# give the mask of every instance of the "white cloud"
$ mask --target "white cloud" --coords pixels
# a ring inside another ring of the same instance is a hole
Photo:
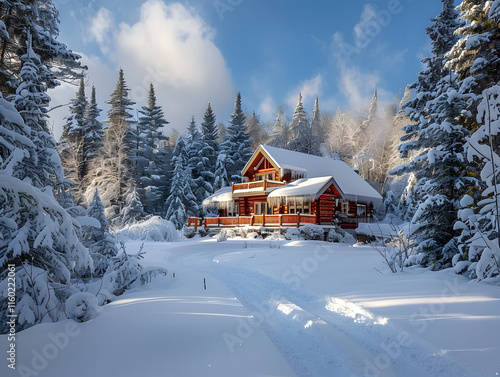
[[[116,24],[112,13],[103,8],[89,22],[90,37],[99,43],[103,58],[83,56],[82,63],[89,66],[88,79],[89,86],[95,83],[100,108],[108,109],[104,102],[115,87],[119,68],[123,68],[131,99],[137,103],[137,108],[146,105],[150,82],[154,83],[159,106],[163,106],[166,119],[171,123],[167,128],[167,136],[172,128],[182,131],[186,129],[192,114],[196,117],[198,125],[209,101],[217,114],[227,114],[231,112],[235,94],[230,73],[224,58],[214,42],[215,31],[198,16],[193,9],[178,3],[167,4],[159,0],[148,0],[142,4],[138,22],[131,24],[124,23]],[[67,102],[74,97],[77,87],[64,85],[50,93],[54,100],[52,104]],[[67,111],[60,110],[51,114],[55,127],[55,134],[60,135],[63,122],[62,117],[67,115]],[[90,86],[86,92],[90,94]]]
[[[261,102],[259,106],[259,112],[261,116],[261,120],[265,122],[267,122],[274,121],[276,117],[277,113],[277,107],[276,103],[272,97],[270,96],[266,96]]]
[[[110,45],[115,25],[113,14],[107,9],[103,7],[97,13],[94,17],[89,20],[90,24],[88,28],[88,36],[84,35],[84,38],[89,38],[90,41],[95,40],[99,45],[103,53],[109,53],[111,49],[111,45]]]
[[[319,74],[314,77],[308,80],[306,80],[300,83],[297,88],[290,92],[287,98],[286,103],[292,110],[296,108],[299,93],[303,94],[302,95],[302,100],[306,108],[309,106],[312,109],[315,97],[321,95],[323,90],[323,78],[321,74]]]
[[[196,115],[198,123],[209,101],[216,112],[227,109],[227,105],[234,101],[234,92],[230,73],[222,54],[213,41],[215,33],[193,10],[179,3],[167,4],[158,0],[149,0],[141,6],[140,20],[133,25],[121,24],[115,38],[116,50],[115,54],[117,61],[124,70],[133,101],[144,103],[147,98],[147,92],[150,81],[155,85],[158,99],[164,107],[167,118],[176,129],[186,128],[192,114]]]

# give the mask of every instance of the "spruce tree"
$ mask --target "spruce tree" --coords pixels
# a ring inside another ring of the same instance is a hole
[[[93,276],[100,277],[104,275],[104,274],[112,264],[112,258],[116,256],[118,252],[117,243],[116,239],[109,233],[109,223],[105,215],[104,206],[100,199],[98,191],[96,188],[94,196],[87,210],[86,215],[95,219],[99,222],[100,226],[99,228],[88,226],[82,227],[84,245],[88,247],[94,264]]]
[[[284,149],[287,146],[289,138],[288,137],[288,125],[283,120],[283,115],[282,111],[278,111],[275,123],[272,130],[269,142],[269,145],[275,147]]]
[[[261,145],[266,144],[268,137],[266,133],[265,133],[261,124],[260,123],[260,119],[253,110],[252,116],[248,119],[247,128],[247,132],[251,141],[251,150],[255,150]]]
[[[219,153],[215,167],[215,176],[213,188],[213,193],[221,189],[221,188],[229,186],[229,182],[228,175],[226,168],[226,155],[223,153]]]
[[[229,125],[227,128],[227,134],[221,147],[221,151],[226,157],[226,168],[230,180],[235,183],[241,182],[241,172],[248,161],[252,154],[250,147],[251,143],[249,136],[246,132],[245,122],[246,118],[241,106],[241,96],[239,91],[236,96],[234,108],[230,118]]]
[[[90,100],[85,111],[85,128],[83,133],[85,142],[84,155],[84,160],[87,165],[86,174],[88,174],[88,165],[91,161],[94,158],[98,155],[102,147],[104,134],[104,129],[102,124],[98,119],[102,110],[98,108],[96,97],[96,93],[95,86],[93,86],[91,92]]]
[[[213,111],[210,103],[209,102],[203,117],[203,120],[201,124],[202,135],[202,139],[204,144],[204,149],[207,149],[202,153],[209,158],[209,166],[215,166],[219,149],[218,136],[218,129],[216,123],[216,117]]]
[[[188,168],[191,172],[192,182],[192,191],[196,198],[197,203],[201,203],[204,199],[213,193],[213,187],[214,175],[212,171],[214,166],[210,164],[210,159],[213,155],[212,148],[207,144],[205,144],[202,136],[199,131],[193,116],[188,129],[187,150],[187,164]]]
[[[163,145],[168,139],[163,133],[162,128],[169,124],[165,119],[162,107],[157,105],[157,101],[153,83],[150,87],[147,106],[141,107],[138,128],[138,141],[139,147],[137,153],[137,186],[142,190],[141,197],[143,197],[146,212],[158,214],[161,210],[164,199],[162,189],[163,183],[166,179],[165,171],[163,168],[166,153]]]
[[[416,99],[405,102],[404,106],[412,119],[418,120],[418,124],[405,126],[406,135],[401,139],[406,142],[399,146],[404,158],[412,151],[419,151],[409,162],[394,171],[398,174],[414,172],[417,182],[412,190],[418,190],[419,206],[412,220],[421,264],[439,269],[451,266],[451,260],[456,251],[455,231],[453,227],[456,220],[460,199],[468,186],[475,184],[467,175],[463,153],[463,148],[467,131],[457,120],[467,106],[468,96],[460,95],[456,75],[445,68],[446,60],[445,55],[457,40],[453,33],[459,24],[452,0],[443,0],[443,10],[433,21],[433,25],[426,29],[431,41],[433,56],[424,60],[428,68],[419,75],[419,81],[413,85],[423,91],[417,93]],[[427,100],[425,104],[421,102],[423,98]]]
[[[321,122],[321,116],[319,108],[319,104],[318,97],[316,97],[312,115],[311,126],[311,147],[310,154],[321,156],[321,145],[324,141],[325,138]]]
[[[60,161],[52,148],[55,144],[46,127],[45,114],[48,98],[44,92],[45,86],[38,76],[40,60],[31,47],[31,39],[27,38],[27,53],[22,56],[23,64],[21,71],[22,81],[16,95],[12,97],[13,104],[0,97],[0,292],[0,311],[7,312],[7,279],[9,270],[16,274],[16,309],[18,330],[43,322],[56,321],[63,315],[62,307],[68,292],[64,289],[71,283],[71,279],[88,272],[92,269],[92,261],[87,250],[79,241],[73,219],[55,200],[50,186],[62,180]],[[0,326],[0,332],[4,333],[8,330],[6,322]],[[52,177],[54,171],[61,175]]]
[[[32,47],[32,41],[28,33],[27,48],[26,54],[21,56],[23,64],[20,74],[21,82],[16,90],[16,94],[9,97],[12,102],[23,118],[25,123],[31,130],[29,137],[36,147],[37,151],[36,156],[24,160],[24,170],[17,170],[18,178],[29,180],[37,187],[42,188],[49,186],[55,191],[65,185],[63,171],[60,159],[55,149],[56,143],[51,134],[47,125],[49,97],[46,93],[46,87],[40,78],[39,74],[42,66],[39,56],[35,53]]]
[[[174,149],[172,161],[174,165],[174,169],[171,182],[170,194],[165,203],[166,212],[165,217],[168,220],[173,222],[177,229],[181,229],[187,222],[188,216],[197,216],[199,209],[196,199],[192,191],[193,183],[190,169],[188,167],[188,156],[187,147],[184,139],[181,135],[178,140]]]
[[[57,40],[59,33],[59,13],[52,0],[32,0],[28,1],[0,1],[0,18],[3,22],[4,32],[10,37],[0,39],[0,90],[5,95],[14,93],[21,79],[19,75],[19,68],[22,64],[21,56],[25,53],[22,47],[26,45],[29,32],[32,38],[34,51],[39,57],[41,65],[39,75],[39,79],[43,85],[50,89],[60,85],[60,81],[67,81],[77,80],[80,76],[78,72],[83,68],[79,62],[80,56],[68,49],[66,45]]]
[[[100,191],[101,197],[109,212],[108,216],[114,217],[119,215],[125,202],[125,196],[133,185],[134,173],[134,160],[137,140],[136,133],[132,126],[133,122],[131,113],[132,107],[135,103],[128,98],[128,90],[124,77],[124,71],[120,69],[118,81],[116,87],[107,103],[111,105],[106,122],[109,126],[106,128],[101,158],[95,162],[90,179],[91,183],[86,192],[86,197],[90,199],[93,195],[96,188]]]
[[[307,116],[303,106],[301,92],[299,95],[298,102],[294,112],[292,120],[289,126],[290,140],[287,146],[287,149],[303,153],[310,153],[311,149],[311,131]]]

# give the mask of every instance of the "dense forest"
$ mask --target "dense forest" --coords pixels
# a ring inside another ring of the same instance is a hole
[[[218,123],[210,102],[201,120],[186,114],[187,133],[178,135],[169,128],[168,114],[151,83],[147,103],[136,104],[130,98],[124,70],[117,71],[117,84],[106,103],[110,107],[105,115],[96,99],[96,87],[87,87],[86,67],[81,65],[79,56],[58,41],[59,13],[52,0],[0,1],[0,220],[0,312],[9,310],[7,279],[10,266],[14,266],[17,278],[16,291],[19,329],[72,316],[67,304],[78,300],[82,318],[96,307],[112,300],[136,282],[144,282],[165,271],[141,267],[141,254],[129,255],[112,231],[155,216],[168,220],[181,231],[190,216],[204,217],[201,202],[219,189],[241,181],[240,172],[256,148],[263,144],[345,161],[385,197],[385,206],[377,211],[377,219],[395,225],[411,223],[412,263],[438,270],[455,266],[456,272],[480,281],[500,275],[499,215],[500,197],[500,123],[499,36],[500,1],[462,1],[457,11],[452,0],[442,0],[442,10],[426,29],[432,53],[422,61],[424,68],[391,105],[379,103],[376,89],[372,99],[364,108],[338,110],[335,114],[322,111],[318,97],[310,114],[304,107],[301,94],[292,115],[281,105],[276,111],[275,124],[262,124],[257,113],[245,113],[242,95],[237,92],[232,114]],[[60,141],[55,140],[48,126],[50,99],[46,92],[63,81],[75,83],[75,95],[71,101]]]

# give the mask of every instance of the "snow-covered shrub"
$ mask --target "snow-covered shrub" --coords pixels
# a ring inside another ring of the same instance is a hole
[[[16,296],[18,300],[16,304],[16,309],[18,329],[24,329],[43,322],[54,322],[58,320],[60,316],[60,303],[56,296],[54,289],[49,285],[50,281],[47,271],[25,263],[16,269],[15,273],[16,279]],[[3,313],[7,313],[8,280],[6,279],[0,282],[1,308]],[[0,327],[0,333],[6,333],[7,327],[7,321],[3,321],[3,323]]]
[[[402,272],[405,266],[416,264],[420,264],[426,253],[421,253],[416,256],[412,255],[415,249],[414,239],[405,231],[394,227],[395,234],[393,234],[391,240],[383,239],[379,245],[371,244],[371,247],[380,254],[393,273]]]
[[[313,224],[305,224],[307,225],[300,226],[299,229],[305,240],[324,240],[325,234],[323,227]]]
[[[98,301],[95,295],[87,292],[82,292],[71,295],[66,301],[66,313],[69,318],[74,320],[78,322],[85,322],[95,317],[98,311]]]
[[[284,240],[286,239],[284,235],[282,234],[281,234],[280,230],[276,230],[272,233],[270,234],[265,238],[268,240]]]
[[[218,233],[217,238],[217,242],[221,242],[225,241],[229,238],[235,238],[236,236],[235,232],[231,229],[223,229]]]
[[[167,274],[167,270],[162,268],[143,268],[140,263],[139,260],[144,257],[144,253],[141,248],[137,254],[127,254],[124,243],[121,243],[121,253],[114,257],[112,266],[108,272],[104,275],[103,288],[107,290],[117,297],[122,294],[127,290],[138,284],[145,284],[151,281],[156,276],[160,274],[165,275]]]
[[[356,241],[355,237],[346,231],[340,228],[336,228],[334,229],[330,229],[327,235],[326,240],[327,242],[346,243],[350,244],[354,244]]]
[[[143,221],[130,225],[128,225],[115,233],[120,238],[126,238],[134,240],[154,241],[163,242],[174,242],[179,240],[180,238],[179,234],[174,225],[169,221],[157,216],[153,216]]]
[[[285,231],[284,236],[287,240],[299,240],[304,239],[303,236],[303,235],[299,229],[297,228],[290,228]]]
[[[246,238],[250,239],[254,239],[261,238],[257,232],[249,232],[246,234]]]
[[[188,239],[194,238],[197,233],[198,232],[193,229],[195,228],[188,227],[184,227],[182,231],[183,236]]]

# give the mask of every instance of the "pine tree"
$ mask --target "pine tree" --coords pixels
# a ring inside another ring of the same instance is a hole
[[[418,151],[417,155],[408,163],[395,170],[399,174],[414,172],[417,180],[413,190],[418,190],[419,206],[412,220],[417,244],[417,252],[421,252],[420,259],[422,264],[438,269],[451,266],[451,260],[456,251],[455,232],[453,228],[459,206],[459,201],[467,188],[474,184],[474,180],[468,177],[464,162],[463,149],[467,130],[456,121],[467,106],[468,97],[460,94],[455,75],[445,68],[446,61],[445,54],[456,43],[456,37],[452,34],[458,25],[457,15],[453,8],[453,0],[443,0],[443,11],[433,20],[434,24],[426,30],[431,40],[433,56],[424,60],[427,64],[427,69],[419,75],[419,81],[413,85],[423,91],[417,93],[416,100],[408,100],[404,105],[411,118],[419,121],[417,125],[405,126],[406,135],[401,139],[405,142],[400,148],[404,158],[412,151]],[[425,105],[421,102],[423,98],[427,99]]]
[[[250,148],[251,142],[247,133],[246,132],[245,122],[246,118],[242,110],[241,103],[241,96],[239,91],[236,96],[234,108],[227,129],[228,134],[225,139],[221,147],[221,152],[226,155],[226,168],[230,180],[236,183],[241,181],[241,172],[247,162],[252,155]]]
[[[247,132],[251,141],[251,150],[255,150],[261,145],[265,144],[267,141],[267,136],[263,129],[262,125],[260,123],[260,118],[256,115],[254,110],[251,117],[248,120],[246,132]]]
[[[97,277],[103,276],[112,263],[112,258],[116,256],[118,252],[117,243],[116,239],[109,233],[109,223],[105,215],[104,205],[102,203],[99,196],[98,190],[96,189],[94,196],[87,210],[86,215],[97,220],[101,224],[99,228],[88,226],[82,227],[83,235],[83,244],[88,247],[93,261],[94,267],[93,274]]]
[[[165,217],[168,220],[173,222],[177,229],[181,229],[187,222],[188,216],[197,216],[199,209],[196,199],[192,191],[193,183],[190,169],[188,167],[188,155],[186,143],[183,137],[179,137],[174,149],[172,161],[174,165],[174,170],[172,176],[171,183],[170,194],[165,203],[166,212]]]
[[[93,86],[91,92],[90,100],[85,111],[85,128],[83,133],[85,142],[84,155],[84,160],[88,166],[92,159],[98,155],[102,147],[104,134],[103,124],[98,119],[102,110],[98,108],[96,97],[96,93],[95,86]],[[88,167],[86,170],[86,174],[88,174]]]
[[[84,134],[86,127],[86,109],[88,104],[85,94],[85,85],[83,76],[80,81],[80,85],[75,98],[70,101],[70,114],[66,119],[66,123],[63,128],[63,132],[62,136],[65,142],[61,143],[59,147],[65,175],[74,185],[72,190],[77,202],[80,202],[82,186],[84,186],[83,181],[87,172],[87,162],[85,158],[85,152],[86,146]]]
[[[192,183],[193,181],[192,191],[196,199],[197,203],[201,203],[204,199],[213,193],[213,188],[214,174],[212,173],[213,165],[210,165],[210,157],[212,157],[212,149],[209,145],[204,143],[202,136],[199,131],[193,116],[188,129],[187,150],[187,168],[191,171]]]
[[[275,123],[270,137],[269,144],[271,146],[284,149],[287,146],[289,138],[288,135],[288,125],[283,120],[283,115],[282,111],[278,111]]]
[[[36,161],[26,162],[38,159],[39,146],[33,140],[33,130],[25,122],[14,106],[0,96],[0,293],[0,311],[6,312],[7,306],[8,272],[14,272],[16,276],[16,308],[18,331],[38,323],[58,320],[62,314],[61,310],[66,292],[62,287],[69,285],[72,278],[92,269],[92,261],[87,250],[78,239],[73,219],[56,201],[50,190],[46,190],[44,186],[33,186],[39,181],[26,178],[26,166],[38,166]],[[26,119],[30,121],[31,127],[36,127],[31,112],[25,112]],[[5,334],[8,329],[6,321],[0,327],[0,332]],[[32,69],[33,81],[36,82],[36,70]],[[35,58],[31,56],[26,62]],[[22,86],[28,90],[29,86]]]
[[[134,159],[137,148],[137,135],[131,126],[132,122],[131,108],[135,103],[128,99],[128,89],[125,82],[123,70],[119,70],[119,78],[116,87],[107,103],[111,105],[107,120],[108,126],[105,132],[102,154],[94,163],[92,167],[92,174],[89,178],[90,183],[85,194],[89,202],[98,187],[103,202],[107,208],[108,218],[112,219],[120,214],[127,194],[132,186],[134,177]]]
[[[10,38],[1,38],[0,61],[0,90],[5,95],[14,93],[20,81],[19,69],[22,64],[21,56],[25,54],[21,46],[25,46],[28,38],[28,32],[31,34],[35,53],[40,57],[41,67],[39,75],[41,83],[46,87],[50,89],[60,85],[60,81],[71,81],[79,78],[81,74],[75,73],[83,68],[79,63],[80,56],[68,49],[66,45],[57,40],[59,33],[59,13],[52,0],[32,0],[28,1],[0,1],[0,18],[3,22],[5,32]]]
[[[137,185],[144,191],[143,195],[145,204],[145,212],[159,214],[164,201],[162,189],[163,183],[166,179],[165,171],[163,167],[166,152],[163,145],[168,139],[163,133],[162,128],[166,126],[169,122],[165,120],[162,107],[157,105],[157,101],[153,84],[151,83],[148,100],[148,105],[144,107],[139,111],[142,116],[139,118],[138,129],[138,138],[139,146],[138,155],[136,161],[138,165],[137,170]]]
[[[311,149],[311,131],[307,116],[303,106],[301,92],[299,95],[298,102],[294,112],[292,120],[289,126],[290,140],[287,146],[287,149],[303,153],[310,153]]]
[[[324,141],[325,137],[324,138],[324,133],[322,129],[321,114],[320,114],[318,97],[316,97],[312,115],[311,126],[311,154],[321,156],[321,145]]]
[[[215,167],[215,178],[213,188],[214,193],[222,188],[229,186],[229,182],[228,175],[226,168],[226,155],[223,153],[219,153]]]
[[[203,154],[209,158],[209,166],[215,166],[219,149],[218,137],[219,135],[218,129],[216,123],[216,117],[209,102],[203,117],[203,121],[201,124],[202,135],[202,139],[204,144],[204,149]]]
[[[41,188],[49,186],[56,190],[65,185],[63,171],[60,159],[55,149],[56,143],[50,133],[47,123],[47,116],[48,106],[50,99],[46,92],[46,88],[39,75],[41,64],[40,59],[34,51],[32,47],[32,41],[28,33],[27,48],[27,52],[21,57],[23,64],[20,74],[21,82],[19,86],[16,90],[16,94],[9,97],[12,102],[23,118],[25,123],[31,130],[29,137],[36,146],[37,151],[36,155],[31,158],[24,160],[24,170],[17,170],[18,178],[32,181],[34,186]]]
[[[139,221],[145,217],[144,207],[143,206],[139,195],[136,188],[132,187],[130,191],[127,194],[125,200],[125,206],[122,211],[120,218],[116,220],[117,225],[123,226],[132,224]]]
[[[132,125],[135,123],[131,114],[132,106],[136,104],[128,98],[128,94],[129,90],[125,81],[123,69],[120,69],[119,76],[117,84],[108,101],[105,102],[111,106],[111,107],[107,114],[108,114],[106,134],[107,139],[113,138],[117,135],[124,135],[119,139],[123,139],[125,146],[125,150],[132,155],[132,154],[136,147],[136,137]]]

